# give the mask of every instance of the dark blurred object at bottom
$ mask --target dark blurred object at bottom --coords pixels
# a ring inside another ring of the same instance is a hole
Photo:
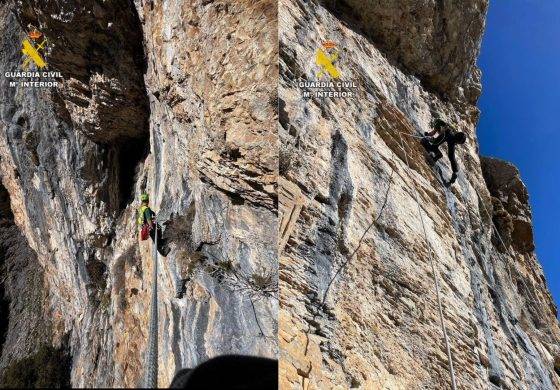
[[[258,357],[235,355],[226,355],[211,359],[199,365],[193,369],[183,369],[177,372],[169,388],[194,390],[199,389],[219,389],[272,390],[278,390],[278,364],[277,360]]]

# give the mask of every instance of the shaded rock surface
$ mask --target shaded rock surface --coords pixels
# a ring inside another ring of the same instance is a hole
[[[285,243],[280,259],[280,380],[282,388],[442,389],[451,387],[448,365],[440,324],[430,254],[434,257],[442,297],[444,321],[449,337],[459,389],[554,389],[560,387],[557,359],[560,340],[557,312],[535,253],[527,192],[516,169],[508,163],[479,157],[475,131],[479,112],[470,99],[458,99],[440,92],[470,79],[478,51],[486,2],[339,2],[322,3],[293,0],[280,1],[280,67],[279,110],[281,146],[280,243]],[[293,79],[316,80],[319,69],[315,65],[315,53],[327,39],[336,43],[340,53],[336,64],[343,78],[357,83],[356,97],[345,99],[305,97]],[[431,168],[417,137],[428,129],[436,114],[467,134],[467,141],[457,152],[460,170],[457,182],[448,191],[441,182],[452,174],[446,157]],[[429,29],[446,18],[444,43]],[[473,21],[475,35],[466,34],[462,21]],[[335,273],[346,264],[332,284],[323,306],[323,298]],[[426,83],[431,72],[443,78]]]
[[[70,1],[62,2],[51,0],[40,2],[21,0],[16,2],[18,19],[22,26],[41,26],[41,31],[50,41],[48,61],[50,67],[62,71],[68,81],[59,92],[61,99],[57,108],[70,116],[72,126],[97,143],[105,143],[144,136],[148,131],[149,105],[143,78],[146,68],[143,46],[142,28],[136,10],[128,0],[115,0],[108,2],[100,2],[93,0],[85,0],[78,3]]]
[[[274,2],[93,1],[79,0],[35,2],[18,0],[1,5],[0,66],[8,71],[20,69],[20,43],[30,25],[35,26],[49,38],[48,60],[50,68],[63,73],[62,87],[54,89],[9,88],[6,78],[1,77],[0,137],[1,181],[9,200],[14,222],[7,228],[30,249],[21,253],[34,282],[31,287],[2,283],[10,308],[6,340],[3,344],[0,369],[37,348],[39,341],[33,337],[38,326],[53,330],[44,334],[44,341],[56,347],[67,345],[71,358],[71,385],[81,387],[133,387],[143,383],[153,262],[150,241],[137,241],[136,212],[140,192],[149,192],[171,252],[159,262],[159,386],[167,386],[178,368],[193,366],[210,357],[226,353],[276,356],[277,268],[275,212],[276,195],[276,141],[277,9]],[[33,318],[11,308],[21,304],[12,296],[32,297],[35,289],[44,295]],[[19,278],[9,266],[2,274],[8,281]],[[12,329],[19,325],[27,330],[14,339]]]
[[[48,290],[45,284],[43,269],[37,260],[36,254],[29,246],[25,238],[14,222],[14,217],[11,211],[9,195],[4,187],[0,184],[0,319],[0,340],[2,344],[2,352],[0,364],[2,370],[12,362],[19,360],[33,353],[40,344],[50,340],[51,324],[45,309]]]
[[[481,91],[480,78],[480,71],[475,63],[480,48],[488,0],[479,0],[467,2],[461,1],[407,0],[392,2],[381,0],[362,1],[358,0],[334,1],[326,0],[322,2],[349,28],[361,32],[380,50],[391,60],[396,62],[406,73],[417,76],[422,82],[426,89],[430,89],[451,98],[476,103]]]

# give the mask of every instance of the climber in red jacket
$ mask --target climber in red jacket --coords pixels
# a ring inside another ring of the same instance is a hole
[[[424,133],[425,138],[421,139],[422,144],[434,160],[434,162],[438,160],[443,156],[438,147],[446,141],[448,150],[448,157],[451,165],[452,175],[449,181],[444,184],[449,187],[452,183],[454,183],[457,177],[458,168],[455,153],[455,148],[457,144],[462,144],[466,141],[466,137],[465,133],[455,131],[449,124],[438,118],[433,123],[434,130]]]

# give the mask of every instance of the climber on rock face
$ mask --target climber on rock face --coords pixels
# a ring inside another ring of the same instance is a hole
[[[141,200],[141,206],[138,212],[138,216],[137,220],[140,227],[141,240],[147,240],[148,234],[155,243],[155,234],[157,228],[157,250],[162,256],[166,256],[169,251],[165,242],[166,241],[163,236],[161,226],[156,221],[156,215],[149,205],[149,194],[143,193],[140,198]]]
[[[451,164],[452,171],[452,175],[449,181],[445,185],[449,186],[454,183],[457,177],[458,168],[455,156],[455,148],[457,144],[462,144],[466,141],[466,137],[465,133],[456,131],[448,124],[439,118],[433,121],[433,131],[424,133],[425,138],[421,140],[422,145],[423,145],[435,162],[443,156],[438,147],[446,141],[448,149],[448,157]]]

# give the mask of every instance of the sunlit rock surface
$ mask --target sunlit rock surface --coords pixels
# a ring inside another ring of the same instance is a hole
[[[148,191],[170,251],[159,263],[159,386],[168,386],[177,368],[193,366],[210,357],[230,352],[275,357],[277,352],[277,252],[276,248],[277,102],[277,7],[274,2],[142,1],[118,1],[70,0],[66,1],[14,1],[1,6],[0,60],[2,70],[18,70],[21,63],[20,46],[29,25],[37,28],[49,38],[49,66],[63,73],[62,87],[50,90],[10,88],[4,76],[0,80],[0,157],[2,162],[0,195],[7,197],[12,215],[7,223],[0,221],[0,235],[10,234],[23,249],[18,258],[2,251],[3,300],[10,308],[0,363],[0,375],[12,363],[34,352],[43,341],[68,350],[72,359],[71,380],[72,386],[133,387],[143,383],[153,262],[151,241],[138,242],[135,214],[140,193]],[[38,309],[20,309],[23,299],[33,299]],[[16,272],[27,272],[29,282],[25,283]]]
[[[528,194],[515,168],[508,163],[479,157],[476,133],[479,110],[469,102],[476,102],[476,90],[469,97],[449,92],[473,81],[487,2],[372,1],[316,2],[285,0],[280,1],[280,176],[281,257],[280,262],[280,381],[283,388],[450,389],[448,364],[440,323],[429,253],[433,253],[441,289],[444,319],[449,336],[458,389],[559,389],[559,359],[560,331],[553,302],[534,250]],[[442,186],[439,170],[447,180],[451,174],[447,156],[430,168],[418,139],[437,114],[468,135],[466,144],[458,148],[459,178],[449,191]],[[305,98],[293,79],[317,80],[316,52],[327,39],[336,43],[340,55],[336,63],[343,80],[355,81],[358,87],[356,98]],[[325,292],[339,266],[348,262],[330,287],[325,306],[320,306]],[[492,229],[495,222],[499,235]]]

